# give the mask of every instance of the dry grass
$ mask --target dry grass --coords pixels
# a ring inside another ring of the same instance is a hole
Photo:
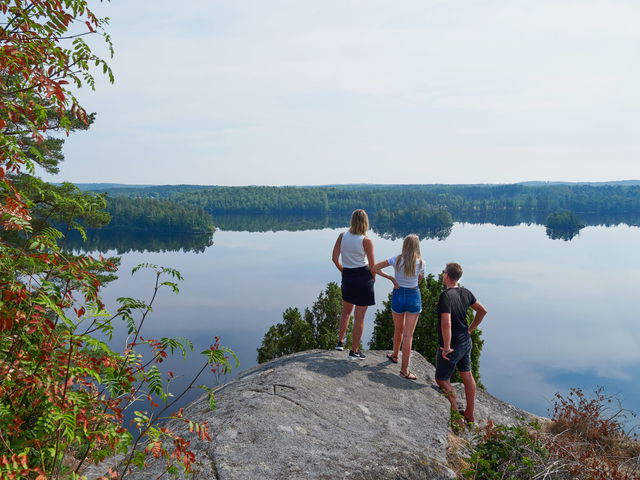
[[[623,422],[631,413],[623,409],[614,396],[605,395],[601,388],[588,397],[580,389],[572,389],[566,397],[557,394],[551,420],[541,425],[507,427],[490,423],[477,434],[473,453],[467,461],[467,467],[459,461],[461,477],[472,480],[506,479],[525,480],[640,480],[640,443],[624,431]]]

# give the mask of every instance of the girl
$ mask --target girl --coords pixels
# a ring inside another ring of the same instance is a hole
[[[393,353],[386,356],[392,363],[398,363],[399,346],[402,345],[402,360],[400,372],[401,377],[414,381],[416,377],[409,369],[409,361],[412,344],[412,338],[422,306],[421,294],[418,286],[424,275],[425,267],[420,251],[419,238],[414,233],[405,237],[403,242],[402,253],[377,264],[373,268],[374,274],[378,274],[392,281],[394,285],[392,297],[392,315],[394,323]],[[395,272],[395,277],[383,273],[381,269],[393,265]]]
[[[335,243],[332,254],[332,260],[342,274],[342,281],[341,285],[343,304],[339,329],[339,335],[336,350],[344,350],[349,319],[355,305],[354,323],[351,350],[349,354],[349,359],[362,360],[366,357],[359,348],[364,325],[364,317],[368,306],[375,304],[374,293],[374,276],[369,267],[374,265],[374,254],[372,241],[366,235],[369,225],[368,216],[364,210],[360,209],[353,212],[351,218],[351,225],[349,231],[340,234]]]

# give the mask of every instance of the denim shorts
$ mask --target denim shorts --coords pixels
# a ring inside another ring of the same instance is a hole
[[[421,296],[419,288],[409,288],[401,287],[398,289],[394,289],[392,296],[391,309],[393,313],[401,314],[404,313],[419,314],[422,310],[422,305]]]
[[[436,367],[435,380],[449,380],[457,367],[460,372],[467,372],[471,371],[471,357],[472,341],[470,337],[469,339],[457,345],[452,346],[453,350],[448,356],[449,360],[442,359],[442,351],[440,347],[438,348],[436,356]]]

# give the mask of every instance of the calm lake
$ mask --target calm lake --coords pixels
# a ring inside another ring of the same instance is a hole
[[[449,260],[458,262],[466,270],[461,283],[471,290],[490,312],[481,327],[485,344],[481,359],[482,380],[489,392],[512,404],[540,415],[546,415],[555,392],[566,392],[571,386],[590,391],[603,385],[608,393],[618,394],[625,407],[640,413],[640,330],[638,326],[637,290],[640,283],[640,228],[621,225],[610,227],[586,227],[570,241],[551,240],[540,225],[497,226],[492,224],[455,224],[446,240],[426,239],[420,243],[430,273],[438,274]],[[206,349],[216,335],[239,355],[240,371],[256,365],[256,350],[269,326],[280,321],[285,308],[310,306],[329,281],[339,282],[340,277],[330,258],[334,242],[341,229],[326,228],[313,230],[256,232],[218,230],[213,236],[213,245],[176,251],[131,251],[123,253],[119,279],[103,291],[107,305],[113,307],[118,296],[150,298],[154,278],[150,272],[130,275],[131,268],[143,261],[178,269],[185,278],[178,296],[166,289],[155,304],[144,337],[185,336],[194,341],[196,352]],[[377,306],[367,312],[363,342],[366,347],[372,331],[374,315],[391,290],[391,282],[381,278],[376,283]],[[386,239],[371,232],[377,262],[399,253],[402,239]],[[164,366],[185,376],[198,368],[194,357],[185,362],[172,362]],[[218,380],[211,373],[202,382],[213,384]],[[189,395],[189,400],[202,393],[197,390]]]

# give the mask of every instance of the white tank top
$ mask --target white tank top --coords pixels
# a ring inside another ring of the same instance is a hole
[[[342,259],[343,266],[347,268],[358,268],[369,265],[368,264],[363,244],[364,235],[354,235],[347,231],[343,234],[340,247],[340,251]]]

